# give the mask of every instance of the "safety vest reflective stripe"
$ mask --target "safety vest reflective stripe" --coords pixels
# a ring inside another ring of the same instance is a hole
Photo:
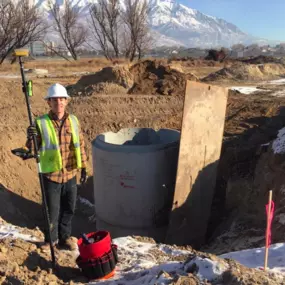
[[[59,149],[59,145],[58,143],[56,144],[51,143],[51,137],[49,133],[48,121],[49,119],[48,115],[43,115],[43,116],[39,118],[41,125],[41,129],[43,134],[43,138],[44,138],[42,142],[42,147],[41,145],[40,151],[52,150],[56,150]],[[55,135],[55,137],[57,141],[57,137]]]
[[[71,129],[73,129],[75,134],[73,142],[74,142],[74,146],[75,148],[80,147],[79,134],[78,123],[77,118],[73,115],[69,115],[70,121],[71,119],[71,124],[73,128]]]
[[[80,148],[80,142],[79,129],[78,127],[79,123],[75,115],[69,115],[69,117],[71,125],[72,135],[73,143],[75,150],[75,154],[77,163],[77,167],[80,168],[82,167],[81,153]]]

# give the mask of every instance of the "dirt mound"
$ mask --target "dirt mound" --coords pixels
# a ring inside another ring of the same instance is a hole
[[[259,64],[272,63],[281,64],[285,64],[285,62],[284,58],[276,58],[276,57],[260,55],[261,56],[253,57],[254,58],[241,59],[240,61],[244,63],[253,64]]]
[[[127,94],[128,89],[118,84],[114,83],[104,82],[100,82],[100,83],[92,85],[90,89],[90,85],[87,90],[91,92],[88,94]]]
[[[114,67],[106,67],[99,71],[93,74],[86,75],[80,78],[78,82],[69,89],[69,93],[72,95],[89,95],[98,93],[109,94],[115,94],[111,92],[120,92],[120,94],[124,94],[128,89],[132,87],[133,83],[133,76],[129,71],[127,67],[121,66],[116,66]]]
[[[227,81],[255,81],[267,79],[273,79],[281,76],[285,74],[285,67],[281,64],[270,63],[259,65],[255,65],[239,63],[233,65],[229,67],[226,67],[216,72],[209,75],[202,79],[203,82]]]
[[[68,90],[71,96],[89,96],[93,94],[118,94],[163,95],[183,95],[185,90],[186,80],[191,80],[198,81],[197,77],[191,73],[185,74],[181,65],[177,64],[167,64],[166,61],[145,60],[131,66],[130,69],[121,66],[111,67],[107,67],[96,73],[84,76],[74,85],[69,87]]]
[[[192,74],[185,74],[175,68],[171,68],[171,65],[166,65],[160,61],[145,60],[138,63],[132,66],[130,70],[134,77],[134,84],[132,88],[127,92],[130,94],[146,94],[175,95],[179,95],[183,96],[186,84],[186,80],[193,80],[197,81],[197,78]]]
[[[206,55],[205,60],[210,60],[217,61],[221,62],[224,61],[227,55],[225,51],[226,50],[221,49],[221,50],[210,49],[208,52],[207,57]]]
[[[197,58],[186,57],[182,57],[180,58],[170,58],[168,61],[168,63],[180,63],[184,66],[191,67],[208,67],[217,66],[221,66],[221,63],[213,60],[206,60],[201,58],[197,59]]]

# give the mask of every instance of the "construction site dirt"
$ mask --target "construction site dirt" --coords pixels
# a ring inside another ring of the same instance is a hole
[[[118,131],[123,128],[129,127],[172,128],[180,131],[184,98],[183,96],[186,80],[195,80],[228,87],[257,87],[254,93],[246,94],[238,88],[229,91],[221,157],[219,163],[215,193],[208,230],[207,242],[200,250],[213,254],[217,254],[264,245],[264,226],[265,222],[264,207],[267,197],[267,191],[276,184],[268,182],[257,196],[257,189],[263,182],[265,170],[269,172],[267,162],[275,155],[268,152],[266,145],[275,139],[285,123],[283,88],[282,81],[275,83],[271,80],[280,80],[285,74],[285,68],[282,63],[266,62],[261,70],[255,64],[236,62],[217,63],[199,60],[196,64],[184,62],[149,61],[137,63],[133,66],[129,63],[121,63],[115,66],[108,66],[108,62],[97,65],[91,60],[83,60],[65,67],[60,62],[42,63],[42,67],[53,71],[46,75],[31,75],[34,88],[31,100],[33,116],[37,116],[49,110],[43,98],[49,85],[57,82],[66,86],[72,96],[68,111],[77,115],[81,123],[87,149],[89,178],[85,186],[79,186],[76,216],[73,221],[73,235],[78,237],[80,233],[94,230],[93,188],[91,143],[98,134],[108,131]],[[26,143],[26,130],[28,123],[25,101],[21,88],[21,81],[16,67],[5,63],[0,69],[0,127],[1,131],[0,142],[0,217],[6,222],[23,227],[37,237],[42,238],[39,228],[43,226],[41,207],[41,193],[39,188],[36,166],[33,160],[24,161],[12,155],[11,150],[22,146]],[[48,271],[47,255],[40,252],[36,247],[23,241],[17,241],[15,246],[21,249],[16,252],[8,241],[2,240],[0,244],[0,280],[10,280],[12,284],[18,284],[11,281],[21,278],[30,284],[60,284],[87,281],[76,275],[74,258],[66,253],[60,256],[62,269],[61,274],[55,275]],[[253,282],[245,281],[231,283],[234,277],[230,276],[222,284],[261,284],[265,277],[239,267],[233,274],[242,276],[245,271]],[[282,224],[273,224],[273,242],[284,241]],[[41,62],[26,62],[26,68],[41,68]],[[267,284],[280,284],[272,277]],[[198,284],[193,278],[187,283],[175,284]],[[100,79],[100,74],[89,74],[98,71],[105,75]],[[6,269],[11,272],[9,276],[3,275]],[[47,273],[38,274],[43,268]],[[26,255],[29,251],[34,253],[30,256]],[[271,165],[279,163],[274,160]],[[56,66],[60,66],[58,73]]]

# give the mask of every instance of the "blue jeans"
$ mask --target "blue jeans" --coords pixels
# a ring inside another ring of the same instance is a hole
[[[75,212],[76,201],[77,195],[77,191],[76,176],[71,179],[65,183],[57,183],[50,180],[44,176],[43,178],[49,216],[50,219],[51,237],[52,242],[54,242],[58,239],[59,241],[63,241],[69,238],[71,234],[71,224],[73,216]],[[44,233],[46,242],[49,241],[47,233],[45,229]]]

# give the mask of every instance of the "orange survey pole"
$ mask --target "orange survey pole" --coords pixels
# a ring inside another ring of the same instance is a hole
[[[270,244],[271,222],[272,217],[271,213],[272,209],[272,190],[270,190],[269,193],[268,207],[267,216],[266,236],[265,256],[264,267],[264,271],[266,271],[268,262],[268,253]]]

